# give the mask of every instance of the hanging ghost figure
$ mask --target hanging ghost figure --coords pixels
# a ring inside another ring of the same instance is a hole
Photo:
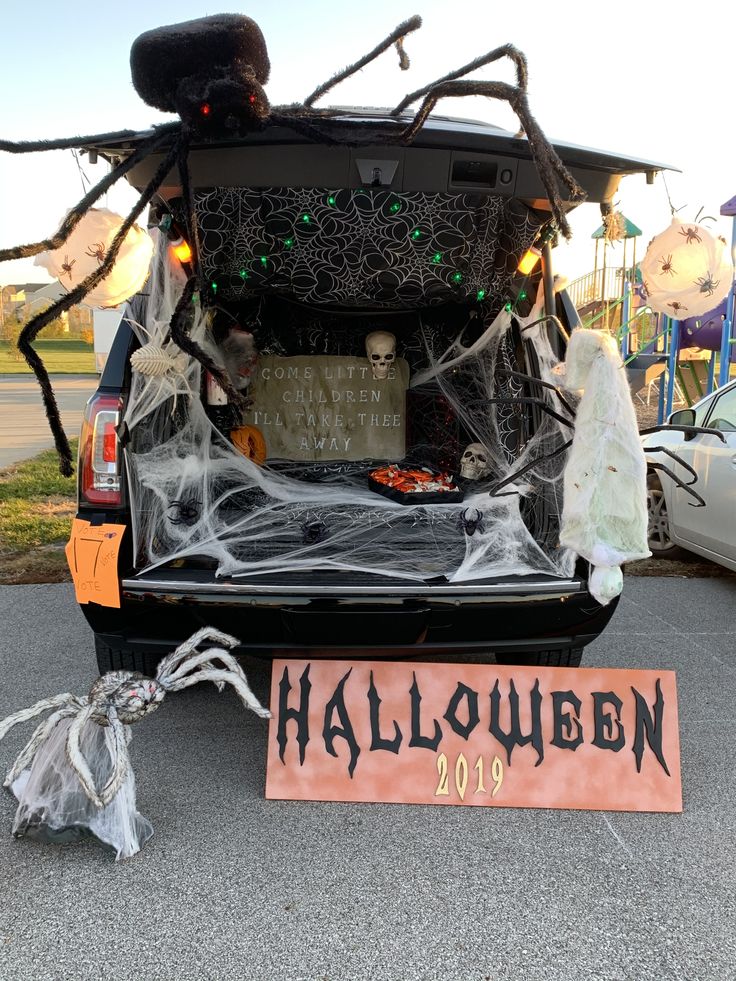
[[[478,480],[487,475],[490,471],[489,452],[486,447],[479,443],[471,443],[466,448],[460,460],[460,473],[463,478],[473,480]]]
[[[383,331],[376,331],[369,334],[365,339],[367,356],[371,364],[373,378],[378,380],[387,378],[391,367],[396,357],[396,339],[393,334]]]

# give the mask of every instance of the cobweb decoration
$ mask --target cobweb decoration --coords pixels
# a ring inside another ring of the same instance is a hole
[[[182,376],[149,377],[134,373],[134,386],[125,417],[130,435],[126,459],[138,568],[149,570],[176,560],[210,562],[218,576],[245,577],[300,571],[330,570],[418,582],[439,578],[458,583],[498,576],[538,574],[570,576],[576,559],[569,549],[559,548],[558,533],[564,454],[546,459],[569,438],[569,428],[542,411],[532,432],[522,397],[533,397],[559,413],[560,405],[556,392],[510,376],[555,362],[545,331],[537,324],[541,300],[526,321],[503,310],[496,316],[476,315],[446,344],[423,317],[402,342],[407,359],[427,367],[416,372],[409,395],[445,408],[445,440],[419,435],[407,449],[407,464],[437,466],[450,445],[459,447],[451,467],[457,475],[459,454],[467,443],[478,441],[489,448],[493,465],[486,479],[463,482],[466,498],[457,504],[403,506],[368,490],[367,471],[386,460],[314,462],[270,460],[262,467],[241,455],[212,423],[201,400],[200,365],[192,359]],[[172,259],[162,256],[168,267],[153,283],[147,312],[133,326],[148,343],[164,345],[169,311],[176,303],[182,286]],[[207,317],[194,305],[192,335],[215,350]],[[510,483],[501,495],[490,494],[494,486],[522,465],[529,467],[522,481]]]

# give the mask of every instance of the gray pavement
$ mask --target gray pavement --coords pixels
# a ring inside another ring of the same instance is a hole
[[[33,456],[42,450],[53,447],[53,441],[46,418],[40,391],[35,376],[1,374],[0,379],[0,469]],[[70,438],[79,434],[84,406],[98,384],[98,375],[52,375],[51,378],[65,429]]]
[[[736,717],[734,712],[736,580],[631,579],[610,628],[585,654],[588,665],[674,669],[678,677],[685,813],[674,815],[270,802],[263,799],[266,725],[241,709],[231,692],[220,696],[208,685],[170,697],[160,712],[135,728],[132,747],[138,782],[138,804],[157,830],[136,858],[118,864],[94,842],[48,847],[10,837],[13,799],[0,792],[0,978],[16,981],[214,979],[429,981],[557,981],[648,981],[652,979],[736,980]],[[86,691],[95,672],[90,634],[67,585],[1,587],[0,718],[48,694]],[[0,767],[7,768],[28,733],[13,733],[0,746]],[[259,698],[268,691],[268,668],[247,667]]]

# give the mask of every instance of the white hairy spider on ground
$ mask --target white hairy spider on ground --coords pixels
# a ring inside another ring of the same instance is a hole
[[[244,672],[229,650],[238,644],[237,639],[212,628],[204,627],[160,661],[154,678],[148,678],[139,672],[121,671],[109,672],[96,679],[86,697],[65,693],[41,700],[29,708],[18,712],[0,722],[0,740],[15,726],[51,710],[51,714],[38,725],[6,776],[3,786],[10,787],[24,771],[30,769],[38,753],[62,720],[71,719],[65,743],[66,760],[78,779],[85,794],[99,810],[110,804],[126,780],[131,765],[127,747],[131,733],[125,728],[156,710],[168,692],[181,690],[203,681],[212,681],[221,692],[226,684],[230,684],[246,707],[262,718],[270,718],[270,712],[260,704],[252,692]],[[84,727],[89,721],[110,729],[113,739],[113,763],[110,775],[102,787],[97,787],[90,767],[81,750],[80,741]],[[213,641],[221,646],[198,650],[200,643]]]

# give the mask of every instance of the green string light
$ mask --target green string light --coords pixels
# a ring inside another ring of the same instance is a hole
[[[507,302],[504,307],[504,311],[511,312],[512,308],[512,306],[511,302]]]
[[[410,237],[415,241],[419,240],[422,235],[421,229],[416,228],[411,232]]]
[[[216,294],[218,287],[217,283],[216,282],[212,282],[211,284],[212,292]]]
[[[303,223],[308,224],[311,222],[311,217],[310,215],[305,213],[301,217],[301,219]]]
[[[450,277],[454,283],[458,284],[462,282],[463,276],[461,272],[457,271]]]
[[[250,277],[248,273],[245,269],[241,269],[239,272],[239,277],[240,275],[241,279],[246,280]]]
[[[394,214],[398,213],[401,209],[401,202],[396,201],[390,205],[389,211]]]
[[[260,257],[260,261],[263,266],[266,267],[268,263],[268,256],[264,256],[266,255]]]
[[[479,289],[477,292],[476,297],[478,301],[482,301],[485,298],[486,292],[484,289]]]
[[[528,293],[524,290],[522,290],[519,294],[518,299],[521,301],[527,299]]]
[[[443,256],[441,252],[436,252],[432,257],[432,262],[435,264],[439,264],[442,260]]]
[[[283,242],[283,244],[286,249],[290,249],[293,247],[294,243],[294,238],[290,237],[287,237]]]
[[[334,195],[329,195],[327,201],[328,205],[332,207],[336,206],[336,199]]]

